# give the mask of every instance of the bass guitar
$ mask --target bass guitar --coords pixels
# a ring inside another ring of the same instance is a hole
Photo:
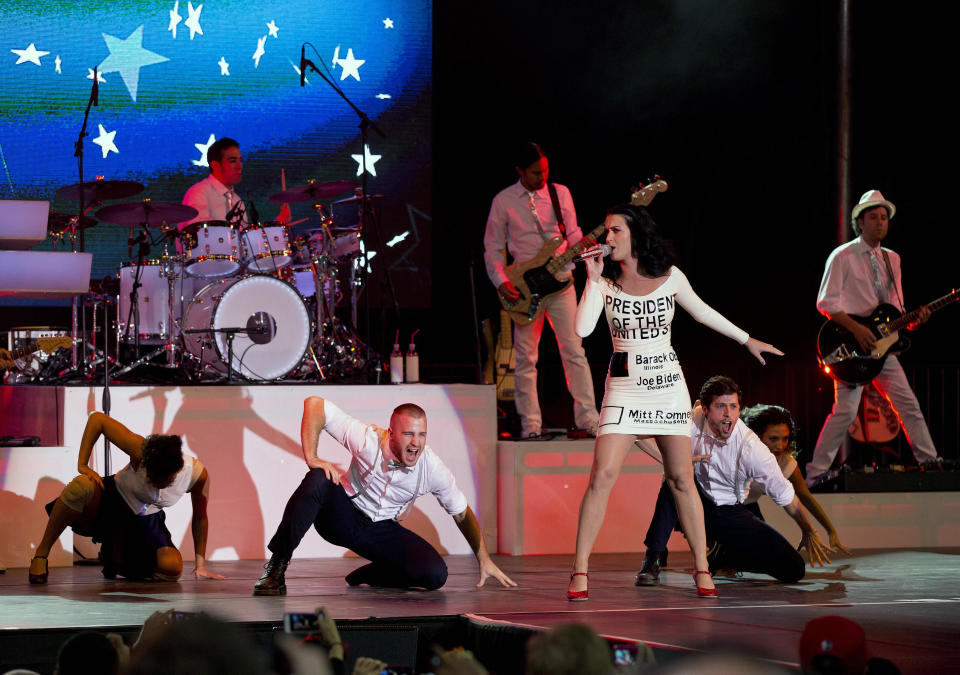
[[[851,385],[861,385],[874,379],[881,371],[888,354],[901,352],[910,347],[908,338],[900,335],[900,330],[917,321],[920,309],[904,314],[891,305],[883,302],[868,316],[849,315],[854,320],[870,329],[876,340],[874,348],[869,352],[864,352],[852,333],[833,321],[826,321],[820,329],[817,340],[818,360],[829,375],[838,381]],[[960,299],[960,289],[955,289],[927,305],[932,313]]]
[[[72,347],[73,341],[70,337],[63,337],[43,337],[29,343],[22,347],[9,352],[11,361],[16,361],[24,357],[37,351],[42,351],[48,355],[60,348]]]
[[[497,290],[503,308],[518,325],[527,325],[533,322],[542,310],[544,301],[551,296],[564,290],[572,283],[572,279],[558,279],[556,275],[562,271],[575,257],[594,245],[605,229],[603,223],[586,234],[582,240],[559,256],[553,255],[564,239],[559,236],[548,239],[534,258],[507,267],[505,271],[509,280],[520,293],[520,298],[513,303]],[[650,204],[657,193],[666,191],[668,186],[665,180],[658,180],[636,190],[631,197],[630,204],[637,206],[646,206]]]

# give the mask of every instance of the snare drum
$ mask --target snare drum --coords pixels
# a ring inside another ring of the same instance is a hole
[[[243,254],[243,261],[247,269],[251,272],[270,272],[284,268],[291,264],[293,257],[293,250],[289,228],[277,222],[269,222],[254,226],[248,227],[242,231],[241,243]]]
[[[232,370],[251,380],[271,380],[280,378],[294,369],[303,359],[310,342],[312,326],[304,300],[296,290],[286,282],[268,275],[252,275],[239,278],[217,280],[204,287],[187,307],[184,318],[184,329],[216,329],[226,327],[244,327],[256,314],[264,314],[268,330],[266,335],[238,333],[234,339]],[[226,335],[222,333],[185,333],[183,337],[186,350],[201,362],[203,368],[225,374],[228,351]]]
[[[218,278],[235,274],[240,268],[240,247],[238,230],[233,226],[225,221],[214,220],[190,224],[190,230],[196,229],[195,233],[188,236],[184,253],[186,258],[184,266],[189,275],[204,278]]]

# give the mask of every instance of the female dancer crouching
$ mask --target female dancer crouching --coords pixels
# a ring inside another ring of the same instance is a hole
[[[763,365],[762,353],[783,354],[773,346],[752,338],[703,302],[692,289],[684,274],[672,264],[670,247],[645,209],[629,205],[610,209],[605,224],[614,268],[610,279],[601,277],[603,266],[601,257],[586,260],[588,280],[577,311],[576,330],[582,338],[594,331],[599,314],[604,309],[611,331],[614,351],[609,368],[590,480],[580,507],[575,560],[567,595],[569,600],[587,600],[588,559],[604,518],[608,499],[624,459],[637,439],[653,437],[662,452],[666,479],[676,501],[680,523],[691,548],[695,564],[694,581],[699,596],[714,597],[717,593],[708,569],[702,505],[694,481],[691,457],[690,422],[691,401],[677,356],[672,347],[670,333],[676,304],[680,305],[698,321],[744,345]]]

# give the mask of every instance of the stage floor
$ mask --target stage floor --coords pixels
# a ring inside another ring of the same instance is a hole
[[[230,577],[225,581],[193,580],[187,563],[187,578],[177,584],[104,581],[98,567],[54,568],[48,586],[29,586],[24,568],[9,569],[0,578],[0,629],[84,627],[103,628],[137,625],[154,611],[173,607],[186,611],[203,609],[237,622],[280,621],[284,612],[309,611],[323,604],[336,619],[355,619],[469,614],[484,620],[542,628],[569,621],[585,621],[603,635],[681,650],[709,649],[716,646],[743,645],[755,654],[788,666],[796,666],[798,639],[807,620],[834,613],[859,621],[866,631],[871,655],[891,659],[905,673],[931,673],[954,669],[960,660],[960,594],[955,583],[960,576],[960,548],[931,551],[860,551],[850,558],[839,558],[824,569],[809,570],[806,579],[795,585],[783,585],[756,575],[718,579],[720,599],[698,599],[693,592],[689,554],[673,554],[657,588],[635,588],[632,581],[641,556],[633,554],[597,554],[592,559],[589,602],[571,603],[564,597],[572,556],[495,557],[496,561],[520,586],[515,589],[502,588],[495,582],[477,591],[477,568],[472,556],[448,556],[450,576],[443,590],[431,592],[378,590],[346,587],[342,577],[362,562],[355,558],[294,560],[287,574],[287,597],[252,597],[252,587],[262,570],[259,561],[215,562],[210,567]]]

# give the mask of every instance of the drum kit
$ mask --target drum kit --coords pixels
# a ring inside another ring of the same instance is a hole
[[[363,374],[372,357],[356,332],[356,303],[363,284],[366,265],[361,244],[361,225],[338,227],[334,224],[334,205],[371,201],[380,195],[332,200],[359,187],[349,180],[322,183],[313,182],[276,193],[268,198],[272,203],[310,203],[319,216],[320,226],[295,235],[291,225],[278,222],[207,221],[191,222],[199,214],[189,205],[145,199],[102,206],[91,217],[51,213],[48,230],[56,243],[100,222],[129,227],[130,259],[119,266],[115,344],[120,356],[110,375],[116,378],[146,363],[181,370],[193,381],[263,381],[344,378]],[[60,188],[57,197],[93,203],[132,197],[144,189],[138,182],[102,180]],[[92,296],[109,305],[111,289]]]

